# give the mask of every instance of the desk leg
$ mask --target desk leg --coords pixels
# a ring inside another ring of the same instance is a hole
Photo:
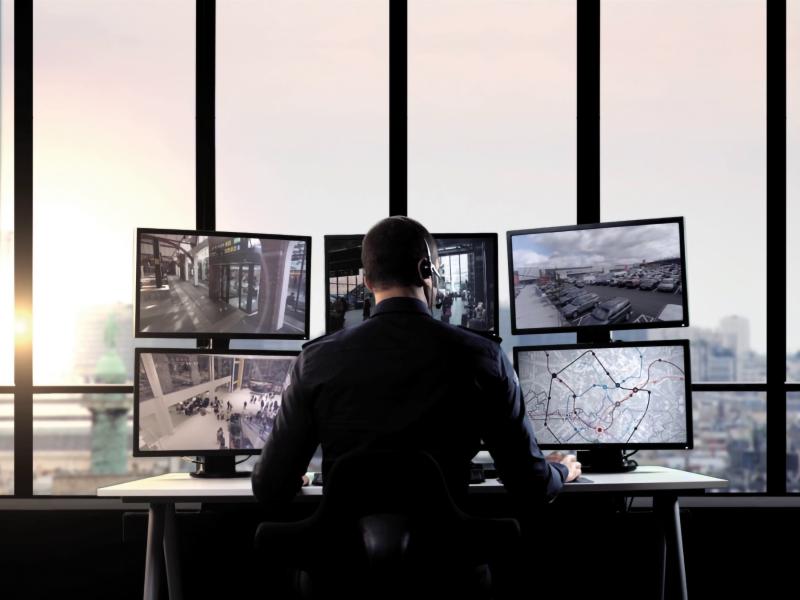
[[[182,600],[182,591],[176,522],[175,506],[174,503],[170,503],[165,506],[164,531],[163,544],[169,599],[172,600]]]
[[[665,598],[668,589],[672,592],[669,596],[688,600],[688,593],[684,557],[678,497],[674,496],[655,496],[653,500],[654,509],[662,530],[664,539],[664,554],[661,564],[661,598]]]
[[[162,545],[164,537],[164,523],[165,505],[154,503],[150,505],[149,512],[145,567],[144,588],[143,596],[144,600],[157,600],[159,596],[162,570]]]

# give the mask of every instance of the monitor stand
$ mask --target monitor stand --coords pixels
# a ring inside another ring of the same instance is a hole
[[[577,451],[577,459],[581,464],[582,472],[589,473],[620,473],[634,471],[637,465],[634,461],[629,461],[624,458],[623,450],[619,449],[592,449],[592,450]]]
[[[249,477],[252,473],[249,471],[236,471],[235,466],[235,456],[197,456],[196,472],[189,473],[192,477],[203,478],[226,478]]]

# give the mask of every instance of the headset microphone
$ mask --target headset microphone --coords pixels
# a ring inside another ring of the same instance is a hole
[[[437,268],[433,265],[430,247],[426,239],[423,238],[426,247],[427,257],[421,260],[419,266],[419,270],[422,280],[433,277],[434,273],[436,275],[438,284],[438,280],[441,276]],[[442,300],[437,293],[435,305],[437,309],[442,307]],[[432,288],[430,293],[433,293]],[[438,291],[438,285],[437,286],[436,285]]]

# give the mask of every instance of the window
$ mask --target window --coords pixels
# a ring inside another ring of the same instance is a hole
[[[602,4],[601,93],[602,120],[601,153],[602,220],[608,221],[684,215],[685,219],[690,330],[655,330],[619,335],[627,339],[689,337],[692,341],[693,381],[764,381],[766,374],[766,205],[766,8],[764,0],[709,0],[702,2],[607,0]]]
[[[135,227],[194,227],[194,2],[187,0],[141,2],[137,0],[63,2],[59,0],[38,0],[34,7],[34,380],[35,384],[129,383],[132,379],[134,255]],[[96,371],[100,358],[113,349],[127,370],[119,379],[104,382]]]
[[[190,0],[157,1],[39,0],[34,4],[34,381],[35,385],[131,384],[133,366],[133,331],[134,239],[136,226],[193,228],[195,220],[194,159],[194,3]],[[107,395],[34,396],[34,493],[91,494],[110,475],[119,480],[133,472],[130,461],[117,464],[108,472],[102,458],[109,448],[124,448],[129,457],[130,396]],[[58,476],[80,474],[80,482],[61,486]]]
[[[190,464],[177,457],[132,458],[133,408],[132,394],[51,394],[34,396],[34,481],[34,495],[95,495],[97,488],[147,476],[190,469]],[[4,448],[0,436],[0,460]]]
[[[14,130],[14,103],[13,2],[9,0],[0,0],[0,385],[13,385],[14,373],[14,234],[14,164],[13,160]]]
[[[795,0],[788,0],[787,5],[787,228],[787,311],[787,381],[800,381],[800,309],[797,305],[800,298],[800,279],[797,275],[800,264],[800,198],[800,73],[800,4]]]
[[[634,458],[641,464],[658,465],[697,472],[729,480],[729,487],[723,492],[766,492],[766,394],[759,392],[693,392],[693,425],[694,449],[690,451],[673,450],[641,451]]]
[[[787,492],[800,492],[800,393],[794,392],[787,394]]]
[[[410,0],[408,18],[408,214],[436,233],[499,232],[500,333],[507,351],[524,340],[510,337],[509,290],[505,231],[514,229],[574,224],[576,217],[576,2],[558,0],[540,2],[435,0]]]
[[[10,495],[14,493],[14,437],[13,433],[14,403],[14,399],[12,395],[0,395],[0,496],[5,495]]]
[[[389,196],[388,0],[302,0],[278,0],[271,2],[244,1],[217,4],[217,230],[312,235],[311,337],[324,333],[325,309],[323,234],[363,234],[371,225],[388,214]],[[287,342],[269,347],[299,347],[298,342]]]

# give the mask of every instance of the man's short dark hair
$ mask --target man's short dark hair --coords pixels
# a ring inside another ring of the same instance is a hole
[[[362,246],[362,259],[365,275],[373,286],[380,288],[421,285],[417,268],[419,260],[428,256],[428,246],[431,253],[431,260],[435,262],[437,258],[437,247],[434,239],[424,226],[411,218],[400,216],[394,216],[382,220],[372,227],[365,235]]]

